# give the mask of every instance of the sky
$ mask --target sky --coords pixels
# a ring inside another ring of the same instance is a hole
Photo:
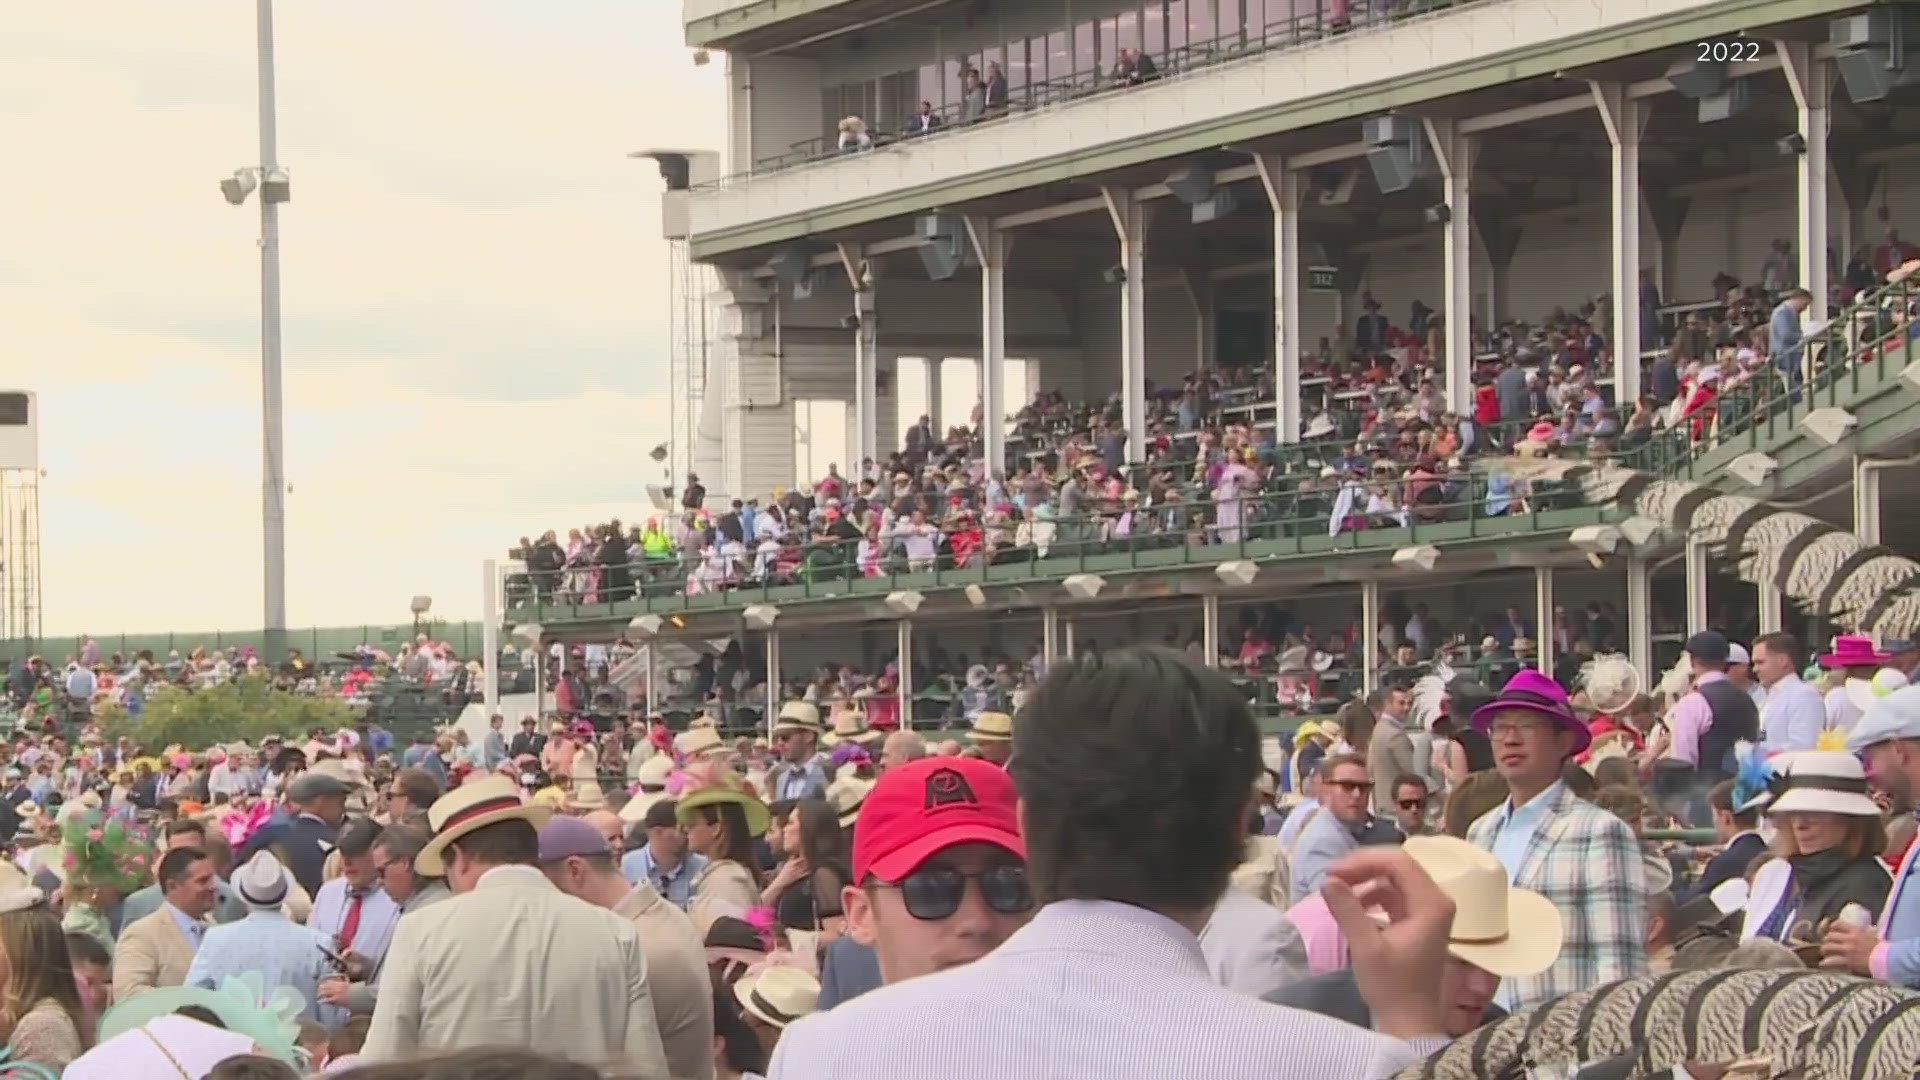
[[[293,200],[281,208],[289,626],[407,622],[410,597],[431,595],[435,617],[478,617],[483,562],[524,534],[645,513],[644,485],[660,476],[646,455],[667,431],[668,255],[658,223],[660,182],[652,164],[626,155],[651,146],[719,147],[725,134],[721,63],[695,68],[669,0],[406,0],[280,4],[276,15],[279,157],[292,176]],[[258,160],[254,5],[227,0],[10,5],[0,47],[0,361],[0,387],[38,393],[44,630],[48,634],[255,629],[262,624],[258,208],[227,205],[217,181]]]

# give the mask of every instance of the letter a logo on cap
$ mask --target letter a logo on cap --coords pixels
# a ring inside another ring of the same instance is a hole
[[[943,768],[930,773],[926,780],[924,809],[929,810],[955,805],[977,806],[979,802],[967,780],[959,771],[949,768]]]

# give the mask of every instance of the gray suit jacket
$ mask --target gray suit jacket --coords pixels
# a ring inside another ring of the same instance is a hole
[[[368,980],[351,985],[346,1006],[350,1012],[358,1014],[370,1014],[374,1011],[377,999],[380,971],[377,967]],[[443,881],[431,881],[401,905],[401,917],[451,897],[452,893]]]
[[[1283,987],[1264,996],[1266,1001],[1328,1016],[1364,1028],[1371,1028],[1370,1010],[1360,993],[1353,972],[1347,969],[1308,978]],[[1505,1018],[1506,1012],[1497,1005],[1489,1004],[1483,1018],[1483,1024]]]
[[[424,1052],[483,1045],[500,1045],[623,1068],[637,1080],[668,1080],[669,1074],[649,985],[645,955],[632,922],[560,892],[539,870],[526,865],[487,870],[472,890],[437,902],[432,919],[403,917],[397,925],[381,971],[373,1022],[361,1056],[369,1062],[400,1061]]]

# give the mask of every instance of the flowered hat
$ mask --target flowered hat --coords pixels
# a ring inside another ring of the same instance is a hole
[[[145,835],[116,818],[105,818],[97,812],[90,812],[68,819],[63,830],[62,878],[71,884],[80,887],[111,887],[125,896],[145,886],[151,847]]]

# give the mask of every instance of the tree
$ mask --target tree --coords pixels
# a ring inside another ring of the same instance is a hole
[[[148,697],[140,716],[127,720],[127,733],[151,751],[176,744],[196,751],[218,743],[245,740],[254,744],[270,734],[296,739],[315,727],[331,732],[351,725],[356,718],[354,711],[341,701],[294,694],[273,689],[266,678],[252,674],[214,687],[192,690],[163,686]]]

